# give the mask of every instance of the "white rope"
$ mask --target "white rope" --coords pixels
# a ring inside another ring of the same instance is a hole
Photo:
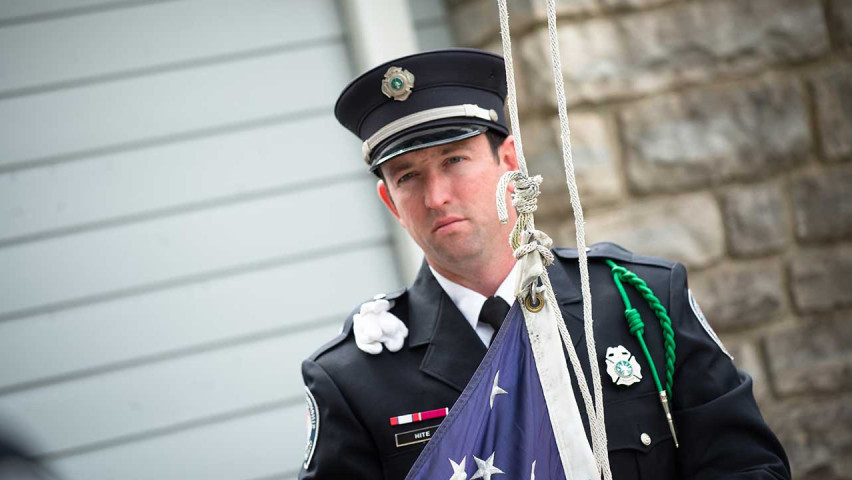
[[[516,93],[513,62],[511,54],[511,41],[509,32],[508,13],[506,4],[506,0],[498,0],[502,45],[504,56],[505,66],[507,81],[507,97],[506,102],[508,107],[512,133],[515,143],[515,149],[520,170],[525,176],[528,175],[528,171],[523,151],[518,117]]]
[[[601,383],[597,363],[593,326],[587,256],[585,248],[584,223],[574,171],[560,58],[559,53],[554,0],[547,0],[547,14],[561,131],[564,165],[576,226],[584,315],[584,329],[594,392],[594,402],[572,340],[562,317],[546,269],[542,269],[541,281],[546,301],[553,306],[560,335],[568,353],[584,403],[590,427],[593,454],[604,479],[612,480],[608,456]],[[535,230],[533,213],[536,209],[537,199],[541,177],[529,178],[521,142],[507,5],[505,0],[497,0],[507,80],[507,103],[518,162],[520,172],[508,172],[500,179],[497,192],[497,203],[498,215],[502,223],[509,221],[505,201],[505,192],[509,182],[514,181],[517,187],[512,202],[518,210],[518,219],[512,231],[510,241],[515,257],[519,259],[532,251],[548,251],[547,255],[542,254],[542,262],[548,266],[554,261],[549,249],[551,241],[544,233]],[[529,245],[522,241],[523,231],[531,232]],[[529,312],[523,308],[525,317]]]
[[[602,389],[599,369],[595,367],[597,363],[596,347],[594,337],[590,283],[585,239],[584,220],[575,175],[567,113],[567,109],[556,22],[556,9],[554,0],[547,0],[547,18],[554,79],[560,123],[563,160],[570,197],[575,220],[576,238],[580,270],[583,305],[584,328],[595,399],[595,411],[594,426],[590,417],[594,452],[605,479],[612,478],[609,464]]]

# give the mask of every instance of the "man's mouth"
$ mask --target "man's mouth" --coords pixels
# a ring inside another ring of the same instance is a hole
[[[436,221],[433,225],[433,233],[438,231],[446,227],[451,225],[466,220],[462,217],[446,217]]]

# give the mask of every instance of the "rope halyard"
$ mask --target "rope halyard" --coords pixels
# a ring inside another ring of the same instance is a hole
[[[590,365],[596,365],[597,357],[594,336],[590,284],[584,227],[584,217],[575,176],[570,137],[570,131],[567,114],[567,104],[561,62],[556,21],[556,8],[554,0],[546,0],[547,19],[553,72],[559,117],[562,146],[563,161],[575,223],[576,238],[581,280],[581,289],[583,297],[584,327],[587,344],[587,349]],[[595,406],[596,412],[595,420],[598,437],[592,436],[593,440],[598,442],[594,449],[605,479],[612,479],[609,463],[604,415],[603,397],[600,373],[597,368],[591,368],[592,380],[596,402]]]
[[[559,334],[568,354],[585,406],[591,433],[593,454],[598,470],[605,480],[612,480],[608,454],[602,390],[594,338],[589,275],[585,244],[584,223],[574,171],[563,84],[556,31],[556,13],[554,0],[547,0],[547,12],[562,138],[564,167],[575,219],[583,304],[584,330],[592,377],[593,399],[572,340],[561,314],[546,268],[541,268],[540,287],[532,285],[528,294],[544,293],[545,299],[551,306],[556,317]],[[510,242],[517,260],[535,251],[541,255],[541,262],[546,266],[554,262],[553,255],[550,249],[552,242],[546,234],[535,229],[533,214],[536,208],[541,176],[530,178],[523,152],[518,116],[510,33],[506,0],[497,0],[499,13],[501,34],[507,80],[507,104],[518,161],[519,171],[505,173],[498,184],[497,195],[498,216],[503,224],[509,220],[505,202],[505,193],[509,182],[514,182],[516,190],[511,201],[518,211],[518,219],[511,233]],[[524,308],[524,316],[530,313]]]

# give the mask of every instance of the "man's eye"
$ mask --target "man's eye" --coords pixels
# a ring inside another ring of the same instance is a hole
[[[456,157],[451,157],[446,160],[446,163],[451,164],[453,164],[461,162],[463,159],[463,158],[459,156],[454,156]]]
[[[396,184],[400,184],[408,180],[409,180],[415,176],[414,172],[408,172],[399,177]]]

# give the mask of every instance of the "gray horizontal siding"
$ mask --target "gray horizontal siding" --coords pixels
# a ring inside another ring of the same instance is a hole
[[[134,8],[123,8],[52,20],[8,26],[0,31],[0,64],[16,66],[0,70],[0,96],[114,78],[120,75],[136,75],[155,69],[191,67],[204,61],[219,61],[238,56],[274,53],[275,49],[304,47],[318,41],[340,40],[341,28],[332,0],[296,1],[245,0],[237,2],[203,0],[149,4]]]
[[[2,407],[4,414],[27,419],[28,426],[39,433],[40,454],[60,454],[85,450],[91,445],[108,446],[128,437],[135,437],[171,427],[278,402],[286,401],[303,406],[304,391],[301,383],[299,362],[281,362],[292,355],[304,358],[340,331],[340,320],[336,324],[322,323],[316,328],[288,335],[120,370],[7,395],[3,398]]]
[[[336,123],[329,111],[313,116],[301,116],[282,123],[185,141],[86,158],[43,168],[19,170],[13,175],[0,175],[0,246],[121,223],[142,220],[149,217],[214,206],[219,204],[285,194],[288,190],[301,191],[329,178],[333,180],[363,178],[363,167],[353,155],[358,149],[357,141]],[[323,132],[322,144],[293,140],[317,137],[317,132]]]
[[[142,364],[255,341],[267,337],[279,337],[298,333],[329,322],[339,328],[345,315],[361,300],[395,286],[395,274],[387,260],[387,243],[380,243],[376,246],[330,254],[319,258],[301,258],[296,262],[275,267],[113,300],[19,319],[0,322],[0,373],[0,394],[67,381]],[[44,352],[36,362],[31,357],[32,351]]]
[[[250,58],[185,70],[157,74],[9,99],[0,103],[0,128],[5,140],[0,146],[0,170],[36,163],[52,163],[120,150],[131,149],[193,136],[216,134],[229,129],[244,129],[254,123],[287,120],[306,112],[328,111],[350,75],[346,48],[340,43],[330,43],[258,58]],[[44,132],[51,132],[46,142]]]
[[[1,25],[25,23],[66,16],[77,15],[140,4],[151,3],[156,0],[0,0],[0,21],[5,22]]]
[[[330,116],[334,99],[353,74],[334,0],[318,1],[20,1],[0,0],[0,64],[12,66],[0,70],[0,366],[0,421],[19,426],[36,441],[36,453],[67,479],[199,478],[224,479],[292,478],[301,460],[305,432],[300,360],[336,334],[346,313],[362,299],[400,286],[392,260],[387,219],[374,195],[374,178],[363,171],[357,142]]]
[[[298,193],[143,221],[118,227],[12,246],[0,250],[0,271],[5,272],[0,285],[0,321],[55,309],[209,279],[275,264],[279,262],[363,242],[383,242],[387,235],[384,221],[379,215],[369,179],[329,185]],[[328,214],[334,214],[334,222],[328,221]]]
[[[51,461],[50,465],[68,478],[146,480],[187,479],[221,480],[262,478],[278,474],[285,478],[294,479],[304,451],[305,435],[305,407],[301,400],[297,405],[272,408],[238,418],[176,432],[168,436],[135,442]]]

